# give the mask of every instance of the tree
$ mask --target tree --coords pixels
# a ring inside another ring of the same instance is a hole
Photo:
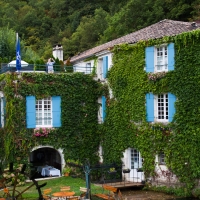
[[[74,54],[75,54],[91,48],[95,46],[97,44],[100,37],[100,35],[102,35],[107,26],[107,23],[105,19],[108,13],[101,8],[95,10],[95,14],[93,18],[91,15],[90,17],[83,17],[81,20],[80,24],[77,29],[70,38],[71,39],[64,38],[62,42],[66,54],[70,56],[72,52]]]

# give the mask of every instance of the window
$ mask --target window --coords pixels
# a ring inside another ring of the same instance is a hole
[[[100,107],[98,115],[98,119],[100,123],[103,123],[105,119],[106,114],[105,110],[106,112],[106,100],[105,96],[102,96],[101,99],[100,97],[98,101],[101,106]]]
[[[156,54],[155,61],[155,70],[154,70],[155,72],[168,71],[168,55],[167,46],[161,46],[159,47],[155,47],[155,53],[156,51],[155,56]]]
[[[98,72],[97,77],[101,80],[106,78],[108,69],[108,56],[105,56],[101,58],[98,60],[98,71],[97,69]]]
[[[46,127],[60,127],[61,125],[61,97],[59,96],[55,96],[39,100],[36,100],[35,96],[27,96],[26,99],[26,118],[27,128]]]
[[[43,127],[52,126],[52,101],[50,97],[48,98],[46,98],[41,100],[37,100],[36,103],[36,128],[37,126],[41,127],[41,126]]]
[[[155,95],[151,93],[147,93],[149,94],[146,94],[146,107],[147,121],[150,122],[171,122],[173,119],[175,112],[175,103],[176,99],[175,95],[174,95],[170,93]]]
[[[154,100],[155,106],[155,115],[156,121],[168,121],[168,94],[158,94],[160,95],[155,95],[155,102]]]
[[[171,44],[166,45],[146,47],[145,50],[145,56],[146,64],[145,68],[146,72],[158,72],[174,70],[174,58],[175,54],[174,47],[174,43],[169,43]]]
[[[90,74],[91,72],[91,63],[86,63],[86,67],[85,74]]]
[[[165,164],[165,156],[164,152],[160,152],[160,154],[158,156],[158,163],[161,164]]]
[[[143,159],[142,159],[139,151],[135,149],[132,149],[131,147],[130,151],[131,155],[130,153],[131,159],[130,157],[131,161],[131,169],[136,169],[141,168],[143,163]]]

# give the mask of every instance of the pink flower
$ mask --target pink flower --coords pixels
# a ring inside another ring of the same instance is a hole
[[[35,128],[34,131],[33,135],[36,137],[47,137],[49,133],[53,130],[55,129],[53,128]]]

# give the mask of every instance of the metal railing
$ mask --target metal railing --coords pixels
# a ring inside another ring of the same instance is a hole
[[[84,66],[75,66],[57,65],[53,65],[54,73],[67,73],[80,72],[86,74],[91,74],[92,72],[92,67]],[[28,64],[23,65],[22,63],[20,72],[48,72],[47,65],[33,64]],[[2,74],[8,72],[17,72],[16,66],[12,64],[13,65],[11,65],[7,63],[1,63],[0,74]]]

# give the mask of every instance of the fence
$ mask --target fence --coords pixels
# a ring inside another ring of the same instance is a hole
[[[91,74],[92,72],[92,68],[88,66],[73,66],[59,65],[55,65],[53,66],[54,70],[54,73],[66,73],[81,72],[85,74]],[[47,65],[31,64],[26,65],[28,64],[23,65],[22,63],[21,68],[21,72],[47,72]],[[0,74],[2,74],[8,72],[17,72],[16,65],[6,63],[2,63],[1,65]]]

